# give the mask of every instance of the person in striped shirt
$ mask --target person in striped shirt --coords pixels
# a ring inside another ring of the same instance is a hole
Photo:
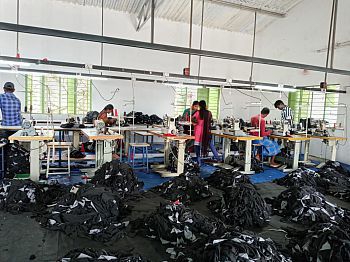
[[[293,125],[293,112],[291,108],[284,104],[284,102],[280,100],[277,100],[274,105],[277,109],[281,110],[281,122],[288,121],[290,125]]]

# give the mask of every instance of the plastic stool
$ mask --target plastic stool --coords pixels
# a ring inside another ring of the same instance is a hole
[[[148,174],[149,170],[148,151],[148,147],[150,147],[151,146],[147,143],[130,143],[129,147],[128,162],[129,164],[133,163],[132,164],[133,169],[146,169]],[[140,167],[135,168],[135,160],[136,148],[141,148],[142,150],[142,166]]]
[[[70,175],[70,148],[72,145],[72,143],[68,142],[51,142],[47,144],[47,162],[46,177],[48,178],[49,175],[63,174],[67,174]],[[55,149],[63,149],[67,150],[67,156],[68,164],[67,168],[63,167],[50,168],[50,166],[51,150],[52,152],[52,164],[55,160]],[[50,169],[53,170],[59,170],[55,172],[50,172]]]

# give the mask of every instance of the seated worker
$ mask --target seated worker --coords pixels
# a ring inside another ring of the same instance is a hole
[[[98,120],[103,120],[105,122],[106,126],[110,126],[114,125],[117,119],[113,119],[109,117],[108,118],[108,114],[111,114],[113,112],[114,108],[115,107],[111,104],[109,104],[99,113],[98,118]]]
[[[194,113],[199,109],[199,102],[197,101],[193,101],[191,108],[189,108],[185,109],[183,113],[182,118],[183,121],[187,121],[189,122]]]
[[[265,119],[268,115],[270,112],[269,108],[266,108],[266,107],[261,110],[261,114],[252,117],[251,119],[251,123],[252,127],[260,128],[260,132],[256,131],[251,131],[250,133],[251,135],[263,137],[263,140],[256,140],[252,142],[255,144],[260,144],[262,147],[264,157],[265,156],[271,157],[270,164],[271,167],[279,167],[280,165],[274,161],[277,154],[280,153],[280,149],[278,143],[269,139],[268,137],[271,133],[271,131],[266,131],[266,124]],[[260,162],[261,158],[260,154],[257,154],[257,158]]]
[[[288,121],[290,125],[293,125],[293,112],[291,108],[284,104],[284,102],[280,100],[277,100],[274,105],[277,109],[281,110],[281,122]]]

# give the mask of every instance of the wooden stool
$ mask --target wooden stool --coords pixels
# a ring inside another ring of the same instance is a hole
[[[148,174],[149,170],[148,159],[148,147],[150,147],[151,146],[147,143],[130,143],[129,147],[128,162],[130,165],[132,161],[132,165],[133,169],[144,169],[146,168]],[[135,168],[135,160],[136,148],[142,148],[142,166],[140,167]]]
[[[70,142],[51,142],[47,143],[47,162],[46,177],[48,178],[49,175],[63,174],[67,174],[70,175],[70,148],[73,144]],[[52,163],[56,162],[55,161],[55,149],[61,149],[67,150],[67,158],[68,162],[67,164],[67,168],[63,167],[50,168],[50,164],[51,153],[52,151]],[[53,170],[58,170],[55,172],[50,172],[50,169]]]

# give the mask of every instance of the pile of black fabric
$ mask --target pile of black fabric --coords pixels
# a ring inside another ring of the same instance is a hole
[[[265,239],[250,233],[242,233],[236,231],[228,232],[219,239],[215,239],[211,238],[208,242],[197,243],[177,252],[176,262],[195,261],[210,262],[214,261],[219,262],[234,261],[238,262],[257,261],[265,262],[269,261],[274,262],[291,262],[291,260],[278,250],[275,243],[270,239]]]
[[[204,216],[197,211],[184,206],[183,204],[177,203],[171,203],[167,204],[161,204],[157,211],[153,213],[144,220],[144,224],[146,229],[146,235],[151,238],[159,239],[164,244],[169,244],[175,246],[183,246],[195,242],[200,239],[204,239],[209,236],[219,236],[223,235],[226,229],[223,223],[218,220]]]
[[[200,173],[200,168],[197,162],[195,162],[192,158],[190,154],[186,154],[185,156],[184,165],[184,172],[199,173]],[[171,149],[169,156],[169,163],[167,167],[167,170],[171,172],[176,173],[177,171],[177,163],[178,153],[178,149],[176,146],[172,146]]]
[[[83,122],[88,124],[92,124],[94,123],[94,119],[95,120],[98,118],[99,112],[95,111],[91,111],[89,112],[88,112],[86,116],[83,118]]]
[[[224,192],[223,198],[216,200],[210,201],[208,204],[208,208],[217,216],[226,223],[234,226],[238,226],[244,228],[248,228],[258,226],[258,227],[262,226],[269,220],[270,212],[270,208],[265,201],[257,191],[253,185],[249,183],[239,183]]]
[[[293,261],[328,261],[341,262],[350,261],[350,237],[349,233],[339,226],[329,223],[320,223],[303,232],[287,229],[289,239],[290,237],[289,243],[287,247],[292,251],[292,255]]]
[[[136,193],[138,193],[140,189],[142,189],[144,183],[137,180],[135,175],[131,166],[125,163],[121,163],[121,162],[117,160],[113,160],[104,164],[95,172],[95,176],[92,178],[91,183],[97,185],[102,185],[106,187],[110,187],[115,192],[119,193],[120,197],[124,198],[126,196]]]
[[[336,171],[340,173],[349,177],[350,177],[350,170],[346,169],[341,163],[334,161],[327,161],[325,165],[320,169],[322,170],[327,169],[331,169]]]
[[[198,174],[194,174],[189,172],[181,175],[156,187],[152,188],[151,191],[156,193],[169,200],[174,201],[178,200],[183,203],[187,203],[204,199],[210,197],[212,194],[209,189],[208,185]]]
[[[6,145],[5,155],[6,167],[5,177],[8,178],[12,178],[17,174],[29,174],[30,172],[30,165],[29,158],[30,154],[29,151],[24,148],[17,143],[10,143]]]
[[[135,112],[134,115],[135,118],[134,121],[135,124],[140,124],[149,125],[158,124],[158,125],[163,123],[163,121],[161,118],[154,114],[150,116],[141,112]],[[127,114],[128,119],[127,117],[126,122],[130,124],[134,123],[133,122],[133,120],[131,117],[133,116],[133,112],[131,112]]]
[[[60,198],[57,204],[53,206],[52,210],[42,216],[37,218],[42,226],[52,230],[59,230],[71,236],[87,237],[97,241],[106,242],[121,238],[125,235],[124,230],[127,224],[120,221],[127,213],[127,208],[117,193],[112,192],[109,188],[88,184],[83,186],[72,187],[69,193]]]
[[[69,252],[60,259],[59,261],[64,262],[71,262],[75,261],[84,262],[101,261],[124,262],[147,262],[147,260],[143,259],[141,256],[132,254],[112,251],[101,250],[97,250],[90,248],[87,248],[83,249],[76,249]]]
[[[324,195],[312,188],[307,186],[301,187],[293,187],[282,192],[273,202],[273,209],[275,213],[284,217],[291,221],[301,224],[307,225],[311,225],[315,223],[326,223],[330,222],[345,226],[350,225],[350,220],[349,211],[343,209],[333,204],[326,201]]]
[[[228,190],[226,189],[231,188],[234,186],[238,183],[251,183],[249,177],[239,172],[238,172],[231,170],[224,169],[220,169],[216,171],[209,177],[205,179],[207,181],[209,185],[222,190]]]
[[[58,185],[40,185],[30,180],[15,180],[5,179],[0,182],[0,210],[4,210],[13,214],[18,214],[24,212],[31,212],[35,213],[42,212],[49,206],[55,204],[59,199],[62,196],[68,192],[68,190],[66,187]]]
[[[298,187],[305,186],[309,186],[315,188],[317,188],[320,184],[321,182],[320,175],[314,171],[313,170],[302,167],[291,172],[284,177],[277,179],[273,181],[279,185],[287,187],[291,187],[295,186]]]

